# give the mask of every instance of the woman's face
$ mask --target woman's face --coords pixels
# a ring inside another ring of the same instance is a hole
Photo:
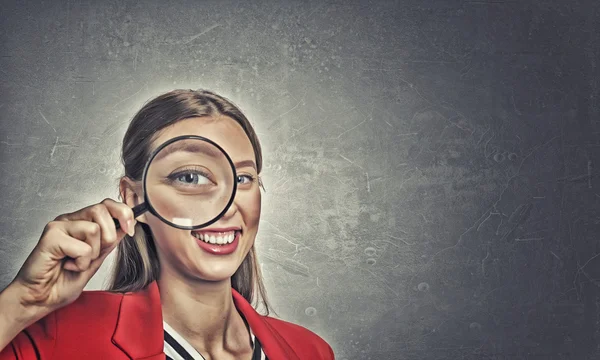
[[[212,140],[218,144],[228,153],[236,167],[237,177],[237,190],[234,201],[225,214],[216,222],[204,228],[194,231],[177,229],[166,224],[152,214],[147,213],[137,219],[148,224],[154,236],[162,271],[173,271],[184,276],[209,281],[218,281],[230,278],[238,268],[253,245],[258,228],[261,206],[261,197],[253,147],[241,126],[234,120],[226,116],[200,117],[182,120],[162,130],[152,144],[152,150],[171,138],[183,135],[199,135]]]

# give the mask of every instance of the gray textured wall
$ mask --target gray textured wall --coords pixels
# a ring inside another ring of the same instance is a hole
[[[270,295],[280,316],[316,331],[331,343],[340,359],[590,359],[600,357],[600,269],[599,90],[600,9],[596,1],[339,1],[265,2],[225,1],[71,1],[1,2],[0,107],[1,200],[3,215],[0,221],[0,286],[8,284],[37,240],[45,223],[58,215],[116,195],[119,143],[130,117],[148,98],[173,88],[209,88],[229,97],[242,107],[255,124],[264,145],[266,193],[258,245]],[[104,266],[89,288],[100,288],[107,273]]]

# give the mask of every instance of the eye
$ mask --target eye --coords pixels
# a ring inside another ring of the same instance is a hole
[[[238,185],[241,185],[250,184],[254,181],[254,177],[250,175],[238,175],[237,178]]]
[[[186,170],[188,171],[183,171],[170,175],[169,178],[172,182],[180,184],[185,186],[204,185],[210,184],[211,182],[207,175],[201,172]]]
[[[177,179],[177,180],[187,184],[204,184],[208,183],[208,179],[200,174],[188,173],[186,174],[180,175]]]

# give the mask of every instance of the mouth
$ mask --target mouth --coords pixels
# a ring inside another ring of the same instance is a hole
[[[192,235],[196,238],[205,243],[215,245],[227,245],[232,243],[241,233],[241,228],[228,228],[226,229],[203,229],[192,231]]]

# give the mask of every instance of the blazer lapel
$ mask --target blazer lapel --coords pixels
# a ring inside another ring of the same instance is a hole
[[[132,359],[140,359],[144,358],[153,359],[165,359],[163,352],[164,343],[162,315],[160,296],[156,282],[152,282],[143,290],[124,294],[120,305],[118,318],[116,327],[111,341]]]
[[[166,358],[163,352],[164,344],[163,323],[160,296],[157,283],[153,281],[145,290],[124,294],[120,306],[116,328],[111,341],[132,359],[157,360]],[[236,290],[232,289],[232,295],[236,308],[243,314],[256,337],[260,340],[263,350],[270,360],[301,360],[298,356],[284,339],[263,318]]]
[[[265,353],[269,360],[300,360],[298,356],[289,345],[284,338],[279,335],[263,318],[247,301],[244,297],[232,288],[233,299],[237,309],[244,315],[254,335],[258,338]]]

